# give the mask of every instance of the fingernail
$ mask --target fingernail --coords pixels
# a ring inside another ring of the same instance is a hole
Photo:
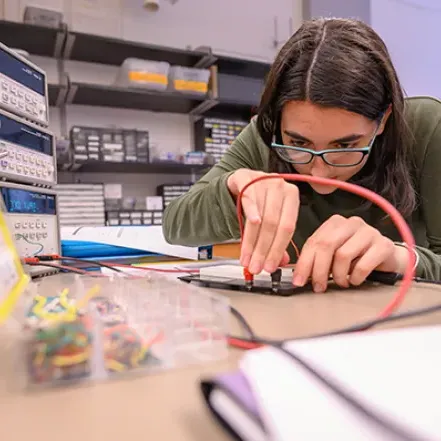
[[[300,287],[304,286],[305,283],[303,278],[301,276],[297,275],[295,275],[293,279],[293,285]]]
[[[321,293],[325,291],[324,286],[322,284],[318,283],[316,283],[315,285],[314,283],[313,289],[315,293]]]
[[[255,263],[255,262],[251,264],[248,269],[253,274],[258,274],[260,271],[260,266],[262,266],[258,263]]]

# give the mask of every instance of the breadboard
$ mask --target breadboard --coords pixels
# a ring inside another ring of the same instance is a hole
[[[196,275],[186,275],[178,278],[182,281],[195,283],[206,287],[229,290],[244,291],[255,293],[273,295],[288,296],[300,294],[309,291],[310,286],[300,287],[294,287],[292,283],[292,268],[282,268],[282,276],[280,285],[277,290],[273,290],[270,273],[264,271],[259,274],[254,276],[254,282],[251,288],[246,286],[243,274],[243,267],[236,265],[217,265],[200,268],[200,273]]]

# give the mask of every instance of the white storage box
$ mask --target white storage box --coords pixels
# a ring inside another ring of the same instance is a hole
[[[127,58],[120,67],[117,78],[117,85],[125,87],[138,87],[153,90],[166,90],[168,86],[168,73],[169,75],[170,64],[166,62],[160,62],[131,58]]]
[[[210,70],[193,68],[178,66],[172,66],[170,69],[170,88],[175,91],[186,93],[206,95],[208,91],[208,84],[210,77]]]

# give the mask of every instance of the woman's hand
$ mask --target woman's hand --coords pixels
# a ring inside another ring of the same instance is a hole
[[[240,261],[243,267],[247,267],[252,274],[258,274],[263,270],[272,273],[279,267],[289,263],[289,256],[286,250],[294,232],[298,215],[299,203],[299,192],[296,186],[288,183],[282,179],[273,178],[257,182],[249,187],[244,193],[241,201],[246,220],[242,244]],[[230,175],[227,184],[230,191],[236,199],[243,188],[254,179],[268,174],[261,172],[244,169],[240,169]]]
[[[338,215],[334,215],[321,225],[307,241],[303,247],[294,271],[293,282],[295,286],[303,286],[310,277],[315,292],[322,292],[326,290],[329,276],[332,272],[333,279],[340,287],[347,287],[362,284],[370,273],[375,270],[401,273],[407,265],[408,257],[408,251],[403,247],[397,246],[389,239],[382,235],[379,231],[365,223],[361,218],[357,217],[346,218]]]

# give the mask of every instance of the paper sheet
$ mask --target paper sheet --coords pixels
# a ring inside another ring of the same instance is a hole
[[[425,440],[441,440],[441,406],[438,401],[441,394],[441,326],[370,332],[288,343],[287,347],[350,390],[354,395],[379,413],[418,434]],[[290,441],[297,439],[308,441],[323,439],[345,441],[391,441],[395,439],[364,418],[308,373],[284,355],[271,348],[266,348],[248,352],[244,357],[241,365],[258,399],[262,416],[273,440]]]

